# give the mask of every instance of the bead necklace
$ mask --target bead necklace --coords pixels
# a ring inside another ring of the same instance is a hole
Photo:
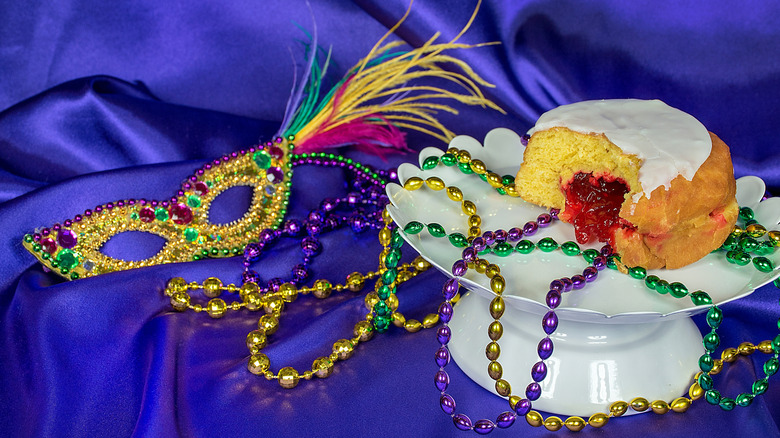
[[[498,296],[491,302],[490,309],[494,320],[489,329],[491,342],[485,350],[490,362],[488,370],[490,377],[496,380],[496,391],[501,395],[510,397],[510,405],[517,414],[524,413],[529,424],[538,426],[543,425],[550,430],[558,430],[564,425],[571,430],[581,430],[587,424],[596,427],[602,427],[608,418],[607,414],[595,414],[586,423],[581,417],[571,417],[564,422],[555,416],[546,420],[530,409],[531,399],[540,395],[538,384],[546,375],[544,359],[548,358],[546,338],[558,326],[553,310],[560,302],[559,288],[566,283],[558,279],[553,282],[557,287],[548,293],[547,304],[551,309],[543,320],[542,326],[548,335],[540,344],[538,353],[542,360],[534,365],[531,374],[535,381],[526,388],[526,399],[511,396],[511,386],[501,378],[502,370],[496,359],[500,350],[496,342],[503,332],[499,319],[504,307],[501,295],[505,284],[496,267],[488,270],[489,263],[476,258],[476,254],[490,252],[485,242],[493,239],[496,234],[507,237],[510,233],[500,230],[495,233],[487,232],[479,238],[479,230],[471,230],[481,222],[474,204],[462,199],[462,192],[455,187],[446,187],[438,177],[423,178],[413,177],[404,183],[404,188],[411,191],[426,186],[437,191],[447,188],[449,198],[462,204],[464,212],[469,214],[469,238],[454,232],[449,239],[453,246],[462,247],[469,239],[473,244],[462,253],[464,258],[453,264],[454,285],[448,281],[444,287],[445,300],[452,289],[458,290],[457,278],[465,274],[468,259],[476,260],[470,264],[491,279],[491,290]],[[681,397],[670,403],[656,401],[650,404],[642,397],[633,400],[631,406],[639,411],[652,407],[654,412],[663,413],[670,411],[685,412],[696,395],[700,396],[703,389],[708,402],[719,405],[726,410],[733,409],[734,405],[748,406],[756,394],[766,392],[766,378],[776,373],[780,365],[777,358],[780,351],[780,335],[772,342],[767,342],[774,354],[764,365],[765,377],[753,383],[753,394],[741,393],[736,400],[721,397],[712,387],[709,377],[715,363],[710,354],[720,343],[715,330],[722,319],[722,314],[706,292],[698,291],[690,294],[694,305],[712,304],[706,319],[714,331],[703,338],[706,352],[700,360],[701,371],[689,391],[691,399]],[[485,418],[474,423],[464,414],[454,414],[455,402],[445,391],[450,380],[443,368],[450,360],[446,345],[452,335],[446,324],[452,316],[452,305],[446,301],[440,308],[440,315],[445,323],[436,334],[442,346],[437,352],[436,361],[440,368],[434,379],[437,389],[441,390],[440,404],[445,413],[451,415],[454,423],[460,430],[474,430],[481,434],[488,433],[496,427],[509,427],[514,421],[511,411],[501,414],[495,423]],[[590,263],[599,259],[593,267],[597,269],[607,266],[618,270],[619,258],[607,245],[599,256],[595,250],[583,250],[583,255]],[[687,288],[679,282],[669,283],[654,276],[645,283],[650,287],[678,298],[688,295]],[[440,238],[446,235],[440,224],[423,224],[412,220],[403,230],[412,235],[426,228],[432,236]],[[772,262],[759,255],[754,261],[755,269],[766,272],[773,270]],[[512,245],[500,240],[492,252],[504,257],[512,252]],[[754,222],[747,224],[749,238],[762,236],[767,230]],[[616,402],[610,405],[610,416],[621,416],[629,406],[624,402]],[[552,238],[542,238],[537,245],[540,249],[549,252],[559,247]],[[646,269],[632,266],[628,272],[635,279],[646,279]],[[530,253],[535,245],[525,239],[514,248],[519,252]],[[560,247],[566,254],[577,253],[579,249],[575,242],[567,242]],[[766,248],[767,245],[747,243],[740,248]],[[769,232],[772,249],[780,234]],[[743,208],[740,213],[752,220],[752,210]],[[532,233],[538,228],[530,223],[523,227]],[[576,281],[582,287],[586,281],[584,275]],[[426,159],[429,169],[439,163]],[[468,156],[462,162],[472,162]],[[495,285],[493,278],[501,279]],[[764,249],[762,255],[771,252]],[[569,279],[570,287],[575,283]]]
[[[363,274],[356,272],[349,275],[344,284],[332,285],[329,281],[322,279],[315,281],[312,287],[297,288],[291,283],[283,283],[276,292],[261,294],[256,284],[247,282],[240,287],[233,284],[223,285],[219,279],[212,277],[200,284],[196,282],[187,283],[180,277],[171,278],[164,293],[170,297],[173,308],[180,311],[188,309],[198,312],[206,311],[211,318],[222,318],[228,310],[238,311],[243,308],[252,311],[264,310],[265,314],[258,320],[258,329],[251,331],[247,336],[246,343],[251,355],[248,364],[248,370],[254,374],[262,375],[269,380],[278,380],[280,385],[285,388],[294,388],[300,379],[309,380],[313,377],[327,378],[332,372],[334,363],[339,360],[345,360],[351,357],[358,343],[370,340],[374,331],[371,320],[372,313],[370,310],[365,319],[355,324],[352,339],[340,339],[333,344],[332,352],[329,356],[319,357],[313,363],[311,369],[300,373],[291,367],[283,367],[276,374],[269,370],[270,360],[261,351],[267,344],[267,338],[278,329],[280,317],[286,304],[295,301],[299,295],[311,294],[320,299],[328,298],[333,291],[349,290],[358,293],[363,287],[366,281],[380,276],[376,271]],[[424,259],[418,258],[412,262],[398,267],[399,277],[396,281],[400,284],[427,270],[429,265]],[[205,295],[211,298],[205,306],[191,303],[190,289],[202,289]],[[410,332],[418,331],[423,324],[411,319],[407,321],[403,314],[393,310],[393,318],[406,321],[411,327]],[[241,301],[234,301],[228,304],[219,296],[224,292],[238,293]],[[396,298],[391,304],[395,310],[399,306]],[[367,301],[367,307],[372,308],[371,303]]]
[[[307,266],[311,258],[320,252],[320,244],[316,237],[322,232],[339,228],[347,223],[356,234],[371,228],[381,227],[381,212],[389,201],[384,193],[386,182],[385,177],[392,179],[397,178],[395,171],[374,170],[353,160],[333,154],[315,153],[293,156],[293,164],[311,164],[329,167],[340,167],[355,173],[355,177],[351,184],[353,191],[341,199],[327,198],[322,201],[319,208],[311,211],[303,222],[293,219],[287,221],[281,229],[273,230],[267,229],[262,231],[257,242],[248,244],[244,252],[244,272],[242,278],[244,282],[259,282],[259,277],[255,271],[250,268],[250,263],[258,259],[263,248],[283,235],[290,237],[298,236],[304,232],[309,235],[301,240],[301,248],[304,254],[304,262],[292,268],[293,278],[291,282],[296,285],[308,276]],[[283,282],[279,279],[272,279],[267,287],[276,288]]]
[[[773,350],[772,357],[766,361],[763,367],[765,377],[754,382],[751,388],[752,393],[741,393],[735,399],[724,397],[714,388],[713,381],[710,376],[716,368],[716,362],[711,355],[719,346],[721,340],[716,331],[723,321],[723,314],[719,307],[714,304],[709,294],[703,291],[690,293],[690,300],[696,305],[710,305],[706,315],[706,321],[711,331],[702,338],[705,352],[699,359],[699,367],[702,371],[697,374],[694,385],[705,392],[705,399],[711,404],[718,405],[724,410],[731,410],[736,406],[748,406],[754,397],[765,392],[767,388],[767,378],[779,371],[778,352],[780,352],[780,335],[768,343]],[[644,279],[647,287],[661,294],[668,294],[675,298],[682,298],[688,295],[688,289],[681,283],[669,283],[653,275],[645,276],[633,274],[633,278]],[[723,353],[722,359],[727,358],[730,354]]]
[[[308,277],[308,265],[313,258],[321,252],[321,245],[317,237],[323,232],[340,228],[348,223],[355,234],[369,229],[381,227],[381,211],[386,205],[387,201],[382,197],[364,199],[362,194],[353,192],[343,198],[335,199],[330,198],[323,200],[319,209],[312,210],[303,222],[293,219],[286,221],[280,229],[273,230],[267,229],[260,232],[258,241],[247,244],[244,250],[244,270],[242,277],[243,283],[252,282],[260,284],[260,278],[256,271],[250,268],[251,264],[259,259],[263,250],[267,248],[283,237],[294,238],[306,233],[307,235],[301,239],[300,246],[304,256],[302,262],[292,268],[292,278],[290,282],[297,285]],[[277,288],[284,281],[277,278],[269,281],[268,286],[263,289],[264,293],[270,288]],[[345,210],[339,206],[345,206],[348,213],[337,214],[338,210]],[[370,185],[370,188],[383,186]]]
[[[258,320],[258,329],[248,333],[246,342],[251,355],[248,364],[249,371],[265,377],[269,380],[277,380],[283,388],[294,388],[301,379],[309,380],[314,376],[324,378],[331,374],[336,361],[350,358],[358,344],[372,339],[374,331],[383,332],[388,328],[390,322],[411,332],[435,326],[439,320],[438,314],[430,314],[421,321],[409,319],[397,311],[399,302],[395,292],[396,287],[428,269],[431,265],[419,256],[411,263],[398,265],[401,256],[399,244],[403,242],[386,211],[382,216],[384,226],[378,236],[383,249],[379,257],[379,270],[363,274],[355,272],[347,276],[345,284],[332,285],[329,281],[322,279],[315,281],[312,287],[297,287],[291,282],[281,284],[278,288],[262,291],[254,282],[247,282],[239,287],[233,284],[223,285],[219,279],[212,277],[199,284],[195,282],[188,283],[180,277],[171,279],[164,293],[170,297],[173,308],[180,311],[188,309],[198,312],[206,311],[212,318],[220,318],[229,310],[238,310],[245,308],[251,311],[264,310],[266,314]],[[333,291],[349,290],[358,293],[364,286],[366,280],[378,278],[374,291],[366,296],[365,303],[369,311],[364,319],[355,325],[352,338],[335,341],[331,355],[317,358],[313,363],[311,369],[300,373],[292,367],[283,367],[276,373],[269,370],[270,360],[261,351],[267,343],[267,337],[278,329],[279,319],[286,303],[291,303],[301,294],[311,294],[321,299],[329,297]],[[211,298],[206,305],[192,304],[188,289],[203,289],[205,295]],[[241,301],[233,301],[228,305],[220,296],[223,292],[238,293]]]
[[[750,405],[755,396],[762,394],[768,389],[768,378],[777,373],[780,368],[780,334],[771,343],[773,352],[770,358],[762,365],[764,377],[758,379],[752,384],[749,392],[742,392],[733,398],[723,396],[714,386],[714,382],[710,375],[715,365],[715,361],[711,355],[721,343],[717,331],[723,320],[723,313],[717,305],[713,304],[711,298],[705,294],[703,298],[711,306],[706,315],[706,321],[712,331],[704,336],[703,342],[706,352],[699,358],[699,367],[701,371],[697,379],[697,383],[705,392],[705,398],[708,403],[720,406],[723,410],[728,411],[737,406],[745,407]],[[740,209],[739,219],[744,221],[744,230],[737,225],[720,249],[728,251],[726,257],[729,262],[744,266],[752,260],[753,266],[761,272],[771,272],[774,268],[773,262],[764,256],[773,252],[780,241],[780,232],[775,230],[767,232],[766,228],[755,221],[752,209],[745,207]],[[754,240],[765,235],[769,238],[763,242]],[[757,256],[750,256],[754,252]],[[780,328],[780,320],[777,327]]]
[[[319,152],[321,153],[314,153],[291,154],[291,162],[294,167],[303,164],[324,166],[325,167],[339,167],[353,172],[357,175],[358,179],[362,179],[378,185],[385,185],[388,180],[393,180],[397,179],[397,172],[393,169],[386,170],[378,169],[374,169],[370,166],[364,165],[352,159],[331,153]]]

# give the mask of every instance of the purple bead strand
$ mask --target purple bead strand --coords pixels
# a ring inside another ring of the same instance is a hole
[[[533,401],[538,400],[542,392],[540,383],[547,377],[548,367],[545,361],[551,357],[554,349],[554,344],[550,336],[554,334],[558,326],[558,317],[555,311],[561,304],[562,294],[581,289],[596,279],[599,271],[606,266],[606,259],[613,253],[608,244],[602,248],[598,257],[579,274],[554,280],[550,283],[548,292],[545,300],[549,310],[542,319],[541,324],[546,335],[537,346],[537,354],[540,360],[533,365],[530,371],[532,382],[528,384],[525,390],[525,398],[520,399],[514,406],[514,412],[509,411],[501,413],[496,420],[482,419],[473,422],[466,414],[456,413],[456,403],[453,397],[446,392],[450,383],[450,378],[444,368],[452,361],[448,347],[452,334],[448,324],[453,315],[452,299],[456,295],[460,285],[458,279],[467,273],[469,264],[478,261],[477,254],[493,243],[501,243],[507,240],[517,240],[530,229],[532,235],[540,228],[539,223],[543,223],[542,229],[557,219],[557,210],[549,214],[540,215],[536,222],[532,221],[525,224],[522,231],[518,228],[513,228],[508,231],[485,232],[482,236],[473,239],[471,245],[463,249],[462,258],[453,263],[451,270],[453,277],[446,281],[442,290],[445,300],[439,308],[439,315],[443,323],[437,331],[437,339],[440,344],[435,356],[435,362],[439,368],[434,377],[435,386],[440,392],[440,406],[445,413],[451,417],[456,428],[460,430],[472,430],[480,434],[490,433],[496,428],[507,428],[514,424],[515,420],[531,411]]]

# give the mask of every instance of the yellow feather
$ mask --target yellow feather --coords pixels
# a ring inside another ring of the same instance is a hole
[[[412,3],[403,16],[372,48],[368,55],[353,68],[349,80],[342,85],[343,89],[333,95],[318,114],[296,133],[296,142],[301,143],[310,137],[370,115],[383,117],[397,126],[417,130],[447,142],[455,135],[431,115],[441,111],[457,114],[457,110],[445,104],[431,102],[432,99],[446,99],[469,105],[478,105],[505,113],[502,109],[485,97],[479,86],[494,87],[471,69],[466,62],[442,53],[447,50],[477,48],[495,43],[469,45],[456,42],[470,27],[480,6],[479,2],[468,22],[458,34],[448,43],[434,44],[439,36],[438,32],[422,45],[403,54],[369,66],[371,61],[403,44],[399,41],[384,43],[409,15]],[[407,85],[413,81],[429,78],[437,78],[460,85],[461,91],[452,91],[432,85]],[[444,70],[441,65],[455,66],[459,71]]]

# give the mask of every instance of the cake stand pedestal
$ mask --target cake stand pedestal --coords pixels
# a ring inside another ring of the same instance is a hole
[[[652,322],[630,323],[630,319],[624,319],[619,323],[580,322],[561,318],[557,329],[550,337],[555,345],[553,355],[545,361],[548,367],[547,377],[541,382],[542,396],[533,403],[533,409],[563,415],[577,415],[587,419],[590,415],[600,412],[607,413],[610,403],[621,400],[628,402],[637,397],[645,397],[648,401],[661,400],[669,402],[686,393],[698,368],[698,359],[704,352],[701,333],[689,317],[668,318],[660,316]],[[470,291],[456,304],[453,318],[449,324],[453,334],[449,346],[452,357],[465,374],[482,386],[495,392],[495,382],[487,374],[489,361],[485,355],[485,347],[488,343],[488,326],[493,320],[488,311],[490,299]],[[505,331],[500,339],[501,355],[498,361],[503,365],[503,378],[512,385],[513,393],[523,397],[525,386],[532,382],[529,370],[538,360],[537,347],[544,334],[541,324],[542,315],[507,305],[501,321]]]

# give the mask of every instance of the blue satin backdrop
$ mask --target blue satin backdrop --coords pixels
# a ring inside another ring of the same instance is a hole
[[[406,1],[318,1],[309,8],[303,1],[196,1],[184,2],[64,0],[0,3],[0,227],[3,231],[0,276],[0,431],[8,436],[461,436],[438,406],[438,392],[433,385],[435,338],[432,332],[409,334],[395,328],[363,345],[327,379],[304,382],[292,391],[247,373],[245,335],[255,327],[257,314],[233,313],[218,321],[201,314],[173,312],[162,291],[170,276],[198,282],[213,274],[228,282],[239,282],[242,262],[236,258],[167,265],[68,282],[44,271],[20,245],[24,233],[70,218],[90,207],[123,198],[169,198],[185,177],[205,161],[272,136],[280,123],[293,76],[292,54],[300,61],[302,33],[292,22],[316,31],[321,46],[333,48],[333,64],[339,74],[358,61],[405,11]],[[769,1],[733,2],[613,1],[486,1],[464,42],[498,42],[502,44],[457,53],[497,87],[486,91],[508,114],[460,107],[458,116],[440,115],[454,131],[481,139],[491,128],[503,126],[524,132],[544,110],[573,101],[602,98],[659,98],[696,116],[731,147],[737,175],[758,174],[772,190],[780,189],[780,153],[775,143],[780,99],[780,7]],[[587,429],[584,436],[779,436],[780,391],[772,378],[769,392],[748,407],[726,412],[699,401],[685,414],[645,415],[611,421],[603,431]],[[353,325],[363,314],[363,294],[344,294],[321,302],[307,296],[290,306],[266,349],[275,370],[288,364],[304,370],[339,338],[349,337]],[[765,286],[746,299],[723,306],[726,319],[721,331],[724,346],[774,338],[779,307],[775,288]],[[339,282],[350,272],[374,270],[379,249],[373,232],[356,236],[346,230],[323,235],[324,253],[312,263],[313,277]],[[459,31],[475,6],[474,1],[418,1],[396,36],[417,47],[438,30],[446,40]],[[295,172],[289,217],[300,218],[327,196],[342,195],[344,175],[335,170],[301,167]],[[429,272],[398,289],[402,312],[415,318],[435,310],[440,300],[441,274]],[[506,404],[453,370],[452,394],[471,418],[495,418]],[[765,358],[757,354],[728,368],[715,379],[731,397],[748,390]],[[254,265],[264,279],[285,275],[301,260],[298,247],[283,241]],[[346,149],[348,155],[385,168],[416,159],[416,154],[394,155],[385,161]],[[493,432],[497,436],[546,435],[519,420],[510,430]],[[440,142],[412,133],[408,141],[415,151]]]

